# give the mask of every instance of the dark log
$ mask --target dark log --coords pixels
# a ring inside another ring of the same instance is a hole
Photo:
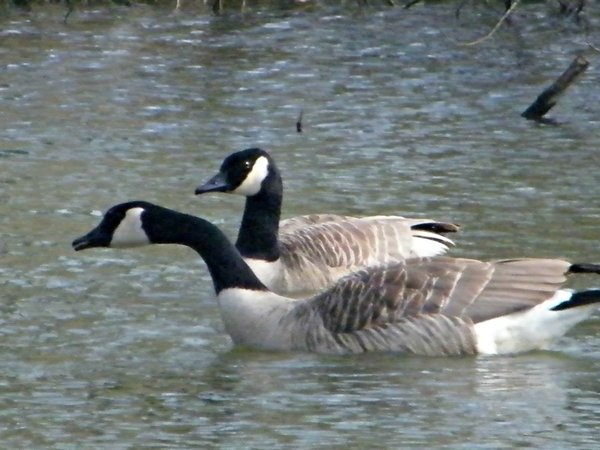
[[[541,93],[538,98],[520,115],[528,120],[547,121],[543,117],[551,108],[555,106],[560,97],[566,90],[588,67],[589,63],[583,55],[578,55],[564,73],[549,87]]]

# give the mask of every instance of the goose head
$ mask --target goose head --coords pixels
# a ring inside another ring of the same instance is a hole
[[[99,225],[88,233],[74,240],[72,243],[74,250],[78,251],[86,249],[99,247],[122,248],[138,247],[151,244],[153,241],[149,235],[149,231],[145,219],[155,206],[149,203],[141,201],[134,201],[132,202],[124,203],[114,206],[107,211],[103,217]]]
[[[218,173],[207,182],[196,188],[195,193],[197,195],[210,192],[221,192],[232,193],[249,197],[256,195],[264,188],[265,180],[277,177],[277,170],[272,159],[267,152],[259,148],[251,148],[245,150],[239,151],[232,154],[225,158]]]

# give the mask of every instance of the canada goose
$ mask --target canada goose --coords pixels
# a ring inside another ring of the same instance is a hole
[[[98,226],[72,243],[75,251],[96,247],[132,247],[150,244],[180,244],[192,248],[204,259],[211,275],[225,328],[235,344],[271,350],[294,350],[333,354],[360,353],[370,351],[403,352],[428,355],[499,354],[515,353],[546,347],[592,313],[600,300],[600,290],[575,291],[561,288],[569,273],[600,273],[600,264],[572,264],[566,261],[547,259],[520,259],[489,262],[445,257],[415,258],[383,266],[372,266],[343,278],[331,287],[310,298],[294,299],[281,296],[268,290],[244,261],[239,252],[216,226],[203,219],[164,208],[147,202],[136,201],[113,206],[105,215]]]
[[[369,265],[393,262],[416,256],[423,257],[444,254],[453,242],[443,234],[458,231],[458,225],[426,219],[409,219],[398,216],[374,216],[361,218],[329,214],[318,214],[296,217],[280,222],[283,189],[281,175],[271,156],[264,149],[252,148],[231,154],[223,161],[219,173],[206,183],[195,190],[196,195],[211,192],[223,192],[239,194],[247,197],[236,246],[248,264],[267,287],[276,293],[293,292],[323,289],[339,278]]]

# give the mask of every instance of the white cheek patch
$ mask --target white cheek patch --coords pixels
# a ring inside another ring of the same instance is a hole
[[[137,247],[147,245],[151,244],[142,226],[141,215],[144,211],[144,209],[140,207],[136,207],[128,210],[119,225],[114,232],[110,243],[110,247],[119,248]]]
[[[269,163],[267,158],[261,155],[255,162],[251,170],[243,181],[232,193],[247,196],[251,196],[255,195],[260,191],[262,182],[268,176],[268,167]]]

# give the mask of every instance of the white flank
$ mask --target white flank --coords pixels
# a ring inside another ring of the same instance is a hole
[[[570,299],[574,291],[567,289],[560,290],[551,298],[529,310],[492,319],[474,325],[476,335],[478,352],[482,354],[510,354],[546,348],[570,330],[575,325],[588,317],[599,306],[594,304],[558,311],[551,311],[552,308],[561,303]]]
[[[135,247],[147,245],[151,244],[142,226],[141,214],[145,211],[140,207],[136,208],[132,208],[127,211],[125,216],[113,233],[110,245],[110,247],[117,248],[122,248]]]
[[[429,257],[441,255],[447,252],[450,246],[454,244],[452,240],[440,235],[419,230],[413,230],[413,246],[411,250],[411,256],[422,257]]]
[[[229,288],[220,292],[217,298],[226,332],[230,335],[235,344],[253,346],[258,348],[276,350],[288,350],[292,347],[290,334],[278,328],[282,317],[294,307],[294,301],[270,292],[249,290],[238,288]]]
[[[282,264],[280,259],[272,262],[258,259],[244,258],[244,260],[263,284],[270,290],[273,291],[278,290],[282,272]]]
[[[251,196],[255,195],[260,191],[262,182],[268,174],[268,167],[269,163],[267,158],[261,155],[255,162],[251,170],[243,181],[232,193],[247,196]]]

